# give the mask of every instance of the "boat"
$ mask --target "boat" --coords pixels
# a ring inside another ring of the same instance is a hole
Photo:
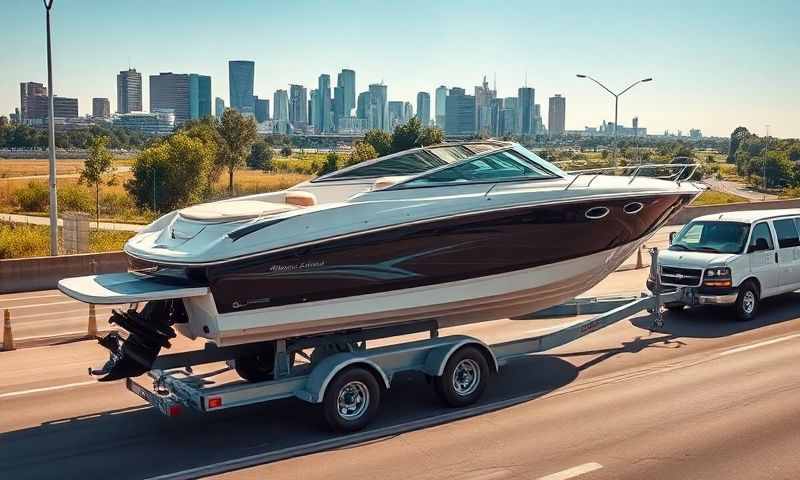
[[[110,321],[131,332],[127,341],[137,343],[123,352],[126,340],[118,336],[101,342],[118,357],[133,352],[141,368],[129,370],[142,373],[176,332],[191,338],[204,338],[221,347],[432,320],[442,327],[514,317],[559,304],[594,286],[631,256],[666,221],[701,192],[702,186],[687,180],[693,165],[625,167],[627,175],[609,175],[604,169],[568,173],[516,143],[487,140],[415,148],[350,166],[283,190],[191,206],[164,215],[129,240],[123,249],[137,268],[130,272],[63,279],[58,288],[69,296],[91,304],[147,303],[144,308],[115,312]],[[678,173],[663,175],[671,166]]]

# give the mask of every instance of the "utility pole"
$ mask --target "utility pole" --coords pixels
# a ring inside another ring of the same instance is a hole
[[[768,158],[769,133],[770,125],[765,125],[766,130],[765,139],[765,145],[764,158],[762,164],[762,181],[763,185],[762,200],[765,200],[766,190],[767,186],[766,181],[766,166]]]
[[[619,97],[621,96],[639,83],[649,82],[654,79],[650,77],[635,82],[630,85],[619,93],[616,93],[612,91],[603,84],[594,78],[590,76],[582,74],[576,74],[577,77],[591,80],[604,89],[615,98],[615,111],[614,122],[613,139],[612,162],[616,167],[617,134],[618,124],[618,107]]]
[[[47,53],[48,87],[48,126],[49,148],[49,202],[50,232],[50,256],[56,256],[59,254],[58,247],[58,225],[57,202],[56,166],[55,147],[55,143],[53,85],[51,46],[50,13],[54,0],[43,0],[46,11]]]

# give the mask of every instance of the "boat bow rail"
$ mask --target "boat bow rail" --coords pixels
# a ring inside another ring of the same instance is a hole
[[[621,171],[623,176],[630,177],[628,184],[632,184],[636,179],[641,176],[642,171],[652,170],[658,172],[659,169],[666,170],[677,170],[677,172],[669,174],[665,176],[649,177],[644,177],[673,181],[678,184],[691,178],[699,166],[698,164],[647,164],[631,166],[608,167],[569,171],[568,173],[574,177],[563,190],[567,191],[575,184],[580,177],[591,176],[587,184],[582,186],[589,187],[600,175],[614,174]]]

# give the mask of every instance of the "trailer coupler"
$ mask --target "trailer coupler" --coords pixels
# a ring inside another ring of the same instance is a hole
[[[123,338],[118,332],[114,331],[98,340],[99,344],[110,351],[110,358],[100,369],[89,369],[90,375],[103,377],[97,380],[104,382],[142,375],[150,370],[161,349],[171,347],[169,340],[177,336],[171,326],[174,322],[171,302],[155,301],[147,304],[140,313],[132,308],[124,312],[115,310],[108,322],[115,324],[129,332],[128,338]]]

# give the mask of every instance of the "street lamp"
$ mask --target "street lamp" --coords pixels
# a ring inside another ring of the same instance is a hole
[[[49,147],[49,203],[50,209],[49,213],[50,219],[50,252],[51,256],[57,256],[59,252],[58,248],[57,199],[55,146],[53,84],[51,46],[50,19],[50,12],[54,0],[43,0],[46,11],[47,47],[48,92],[48,125]]]
[[[618,105],[619,97],[631,89],[638,84],[652,81],[654,79],[650,77],[635,82],[630,85],[619,93],[615,93],[597,80],[590,76],[582,74],[575,74],[579,78],[591,80],[615,97],[615,108],[614,127],[613,136],[614,148],[612,152],[612,162],[616,163],[615,160],[617,141],[618,111]]]

